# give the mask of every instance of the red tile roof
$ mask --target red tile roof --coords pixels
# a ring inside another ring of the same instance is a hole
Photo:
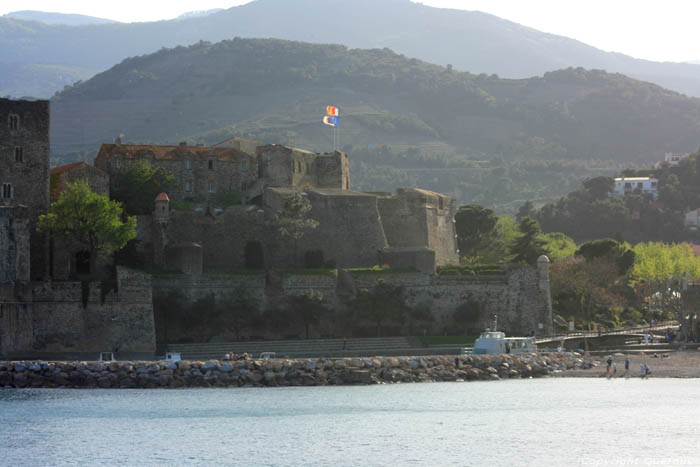
[[[83,161],[78,161],[80,162],[76,162],[56,167],[50,170],[50,174],[57,174],[64,173],[80,166],[84,165],[89,167],[102,173],[107,176],[108,174],[100,169],[96,167],[90,165]]]
[[[161,192],[160,195],[159,193],[155,199],[155,201],[170,201],[170,200],[168,196],[165,192]]]

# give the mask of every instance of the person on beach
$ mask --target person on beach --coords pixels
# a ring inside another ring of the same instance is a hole
[[[640,368],[641,372],[642,373],[641,378],[644,379],[648,378],[650,374],[650,369],[646,363],[640,366],[642,367]]]
[[[625,377],[629,377],[629,371],[630,361],[628,357],[625,360],[625,371],[624,375]]]

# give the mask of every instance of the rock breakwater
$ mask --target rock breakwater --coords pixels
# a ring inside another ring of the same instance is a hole
[[[439,356],[403,357],[289,359],[234,361],[114,361],[110,362],[46,361],[0,361],[0,387],[27,388],[142,388],[303,386],[487,380],[538,377],[546,376],[562,370],[590,368],[591,362],[574,353],[554,354]]]

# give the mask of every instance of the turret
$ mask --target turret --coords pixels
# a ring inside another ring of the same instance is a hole
[[[161,223],[166,223],[169,221],[170,211],[169,207],[170,201],[169,197],[165,192],[161,192],[155,199],[154,220]]]

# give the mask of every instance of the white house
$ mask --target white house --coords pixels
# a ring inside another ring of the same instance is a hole
[[[669,153],[664,153],[664,160],[659,162],[655,163],[654,167],[658,169],[663,167],[667,167],[676,166],[680,163],[680,161],[685,159],[689,157],[690,153]]]
[[[615,185],[615,195],[619,196],[623,196],[626,194],[638,193],[645,194],[651,194],[654,199],[658,199],[658,179],[650,177],[621,177],[614,179]]]
[[[700,226],[700,209],[696,209],[685,213],[685,221],[684,223],[686,228],[690,230],[697,230]]]

